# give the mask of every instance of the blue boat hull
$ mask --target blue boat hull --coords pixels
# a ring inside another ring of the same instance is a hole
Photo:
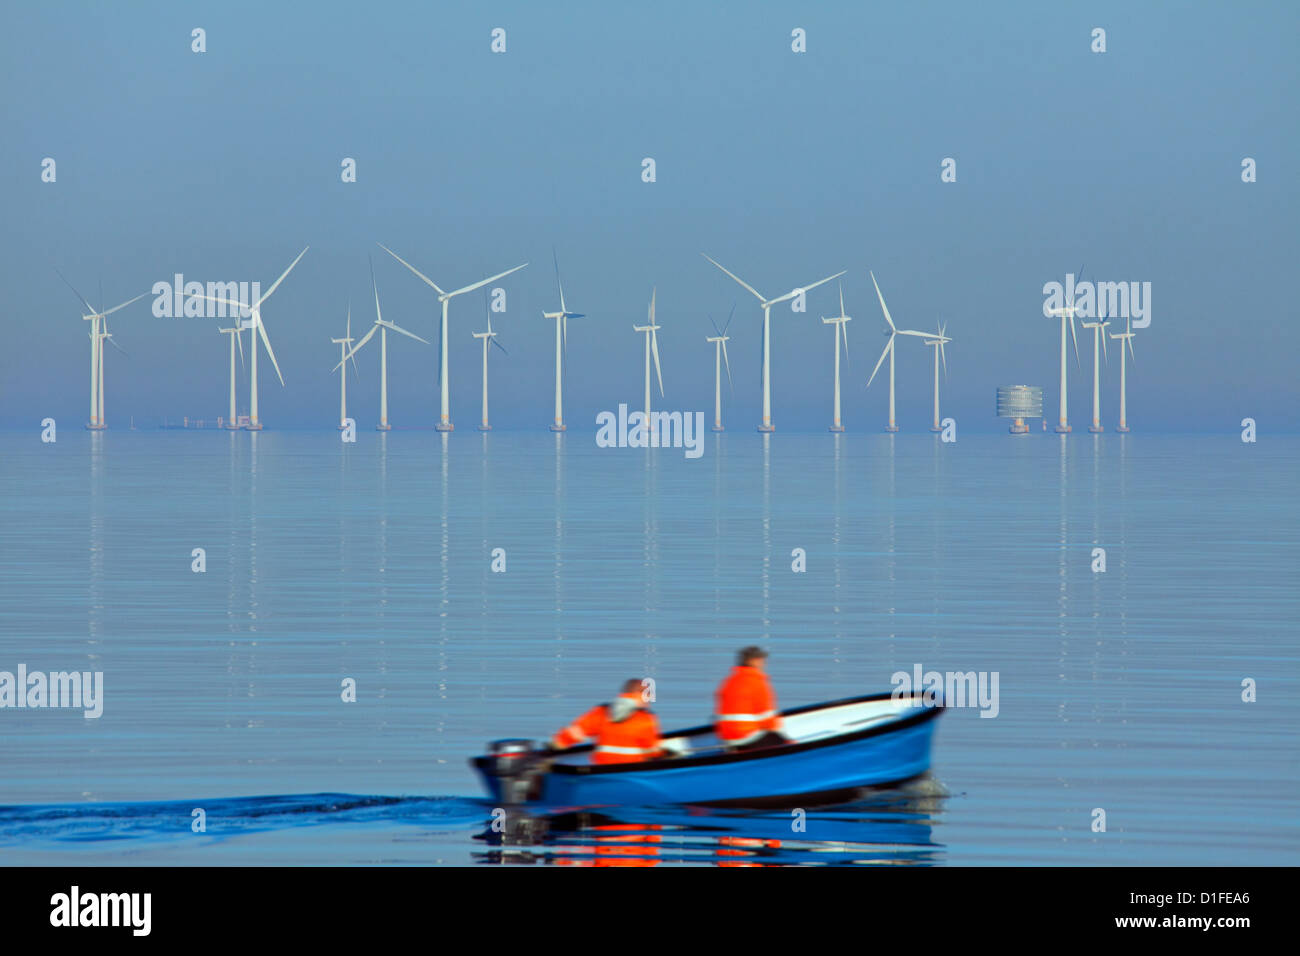
[[[542,777],[538,797],[529,803],[551,807],[580,807],[676,804],[794,804],[798,798],[849,794],[861,788],[885,786],[913,778],[929,770],[932,735],[941,707],[925,707],[883,726],[809,743],[797,743],[759,750],[644,763],[600,766],[571,764],[554,766]],[[502,799],[500,781],[489,772],[490,760],[477,757],[473,762],[493,799]],[[790,715],[845,703],[836,703],[788,711]],[[685,736],[699,731],[680,731]]]

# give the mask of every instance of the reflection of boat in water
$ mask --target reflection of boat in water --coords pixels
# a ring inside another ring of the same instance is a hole
[[[923,706],[920,692],[896,697],[889,692],[784,710],[782,732],[792,739],[790,743],[744,751],[726,751],[710,725],[665,734],[662,741],[680,755],[645,762],[596,765],[587,762],[594,745],[586,744],[547,755],[537,752],[530,740],[495,740],[488,754],[471,760],[493,798],[507,805],[583,808],[637,805],[692,804],[756,806],[792,806],[806,802],[830,803],[848,801],[860,788],[888,786],[914,778],[928,771],[934,722],[943,709],[940,704]]]
[[[488,846],[474,856],[484,863],[577,866],[654,866],[660,864],[700,864],[733,867],[796,865],[928,865],[938,861],[943,847],[933,841],[932,820],[941,807],[943,790],[928,776],[899,788],[871,792],[853,803],[832,808],[754,811],[735,808],[670,807],[630,807],[601,811],[565,811],[543,814],[522,807],[502,809],[476,838]]]

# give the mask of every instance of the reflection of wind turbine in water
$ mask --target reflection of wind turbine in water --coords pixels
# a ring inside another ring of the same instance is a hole
[[[725,363],[729,386],[734,397],[734,388],[729,367],[729,360],[726,350],[726,343],[729,339],[726,333],[734,315],[735,305],[732,309],[724,326],[720,330],[710,315],[709,320],[717,334],[713,337],[706,337],[706,341],[715,344],[715,420],[712,431],[720,432],[724,430],[721,420],[721,393],[720,384],[722,368]]]
[[[451,431],[454,427],[450,420],[449,409],[448,359],[448,312],[450,300],[456,296],[472,291],[524,268],[529,263],[525,263],[472,284],[450,292],[445,292],[428,277],[386,247],[380,244],[383,249],[415,275],[420,278],[437,293],[441,308],[439,377],[440,395],[440,418],[435,427],[438,431]]]
[[[105,311],[102,307],[97,311],[56,268],[57,273],[87,309],[87,314],[83,315],[83,319],[91,322],[90,339],[91,343],[90,408],[90,420],[86,427],[91,430],[100,430],[107,427],[103,409],[104,396],[103,379],[103,343],[105,339],[120,351],[124,351],[111,340],[111,335],[107,330],[106,317],[111,314],[143,298],[145,293]]]
[[[242,331],[239,325],[230,328],[218,329],[219,333],[231,336],[230,347],[230,383],[229,406],[229,419],[226,425],[227,429],[233,430],[238,428],[236,397],[236,379],[235,358],[236,346],[238,346],[241,368],[243,364]]]
[[[1068,321],[1070,334],[1073,339],[1077,362],[1081,365],[1078,353],[1074,319],[1079,308],[1072,302],[1066,306],[1048,310],[1050,315],[1061,318],[1059,420],[1055,430],[1058,433],[1068,433],[1072,430],[1068,423],[1067,405],[1067,351],[1066,326]],[[1081,266],[1079,274],[1080,279],[1083,271]]]
[[[340,344],[341,363],[339,363],[341,392],[340,397],[340,422],[338,427],[341,431],[346,428],[347,415],[346,404],[346,362],[349,348],[354,340],[351,335],[350,328],[351,315],[349,302],[347,313],[347,320],[345,337],[339,338],[331,338],[331,343]],[[356,367],[355,358],[352,359],[354,374],[359,379],[359,373]],[[232,385],[232,410],[234,401],[233,383]],[[233,353],[232,355],[232,383],[233,381]]]
[[[554,421],[551,427],[551,431],[560,432],[567,430],[563,420],[562,397],[563,363],[567,361],[567,318],[584,318],[583,314],[569,312],[566,307],[558,266],[558,257],[553,253],[560,303],[560,312],[543,312],[543,317],[556,320],[555,396],[555,406]]]
[[[895,410],[895,344],[897,335],[903,335],[927,338],[931,334],[910,330],[898,330],[893,322],[873,273],[870,273],[885,317],[889,327],[887,343],[868,381],[867,385],[868,389],[887,355],[889,359],[889,418],[886,432],[897,432]]]
[[[793,299],[822,284],[843,275],[844,271],[832,275],[805,286],[797,287],[779,297],[767,299],[751,286],[707,255],[702,253],[705,258],[757,298],[763,311],[762,352],[761,358],[762,398],[762,422],[759,427],[759,431],[770,432],[775,430],[771,422],[770,357],[770,307],[776,304]]]
[[[1116,430],[1122,433],[1131,431],[1127,425],[1126,412],[1126,361],[1124,346],[1127,342],[1129,353],[1135,361],[1135,355],[1133,351],[1132,340],[1134,336],[1130,320],[1126,320],[1126,331],[1122,333],[1112,333],[1109,337],[1121,340],[1121,363],[1119,424]]]
[[[387,347],[386,342],[387,332],[391,330],[426,344],[427,341],[401,328],[389,321],[383,320],[372,263],[371,261],[372,286],[374,293],[377,318],[371,328],[334,369],[339,370],[348,359],[352,359],[355,367],[355,354],[361,350],[373,336],[376,331],[380,331],[381,357],[381,409],[380,422],[376,430],[385,431],[392,430],[388,420],[387,381]]]
[[[198,298],[235,307],[241,317],[246,310],[252,316],[247,322],[255,330],[251,347],[250,376],[250,412],[248,430],[261,430],[262,426],[258,412],[258,340],[259,336],[266,350],[282,386],[284,382],[261,317],[260,309],[262,305],[274,292],[310,248],[305,246],[298,256],[255,303],[249,304],[220,297],[197,295]]]
[[[657,344],[657,331],[660,327],[655,322],[655,291],[652,289],[652,298],[648,311],[648,324],[644,326],[634,326],[634,330],[645,334],[645,424],[649,436],[651,407],[651,380],[650,375],[651,359],[653,355],[654,367],[658,380],[661,397],[663,397],[662,379],[659,355]]]
[[[822,323],[835,325],[834,374],[834,390],[833,423],[829,430],[833,432],[844,432],[841,419],[840,355],[840,341],[842,337],[846,363],[848,359],[847,330],[846,323],[852,319],[845,314],[841,283],[839,287],[839,298],[841,309],[839,316],[830,318],[822,317]]]
[[[482,375],[482,420],[478,430],[486,432],[491,429],[488,412],[488,359],[489,343],[500,349],[503,353],[508,354],[506,349],[496,339],[497,333],[492,330],[491,323],[491,312],[485,292],[485,307],[487,318],[487,331],[478,333],[471,333],[474,338],[483,340]]]
[[[933,385],[934,397],[933,424],[931,429],[934,433],[941,431],[940,420],[939,387],[939,372],[940,360],[942,359],[945,381],[947,376],[945,345],[952,340],[946,336],[946,324],[941,323],[936,333],[924,340],[924,345],[935,348]]]
[[[1099,346],[1102,354],[1106,353],[1106,334],[1104,330],[1110,323],[1106,321],[1082,322],[1082,328],[1094,330],[1094,351],[1093,360],[1094,366],[1093,387],[1092,422],[1089,430],[1093,433],[1100,433],[1105,431],[1100,422],[1099,387],[1099,365],[1100,361]]]

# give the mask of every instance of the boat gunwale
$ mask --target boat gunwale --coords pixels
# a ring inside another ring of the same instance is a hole
[[[846,705],[904,698],[922,699],[920,712],[856,731],[803,742],[740,751],[717,753],[660,760],[614,764],[569,764],[551,763],[546,773],[572,775],[643,773],[783,757],[878,736],[917,725],[936,718],[947,706],[941,702],[924,704],[924,691],[913,691],[909,694],[895,696],[894,692],[885,692],[795,707],[781,712],[782,717],[791,716]],[[702,725],[662,735],[661,740],[699,735],[713,731],[713,725]],[[588,743],[560,751],[558,755],[574,755],[592,751],[595,745]],[[471,761],[477,769],[484,769],[491,758],[481,755]]]

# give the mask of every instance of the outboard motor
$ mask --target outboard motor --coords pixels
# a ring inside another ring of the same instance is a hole
[[[540,798],[541,784],[545,766],[534,741],[526,739],[510,738],[490,741],[487,752],[488,762],[487,771],[498,780],[503,804],[508,806],[523,804]]]

